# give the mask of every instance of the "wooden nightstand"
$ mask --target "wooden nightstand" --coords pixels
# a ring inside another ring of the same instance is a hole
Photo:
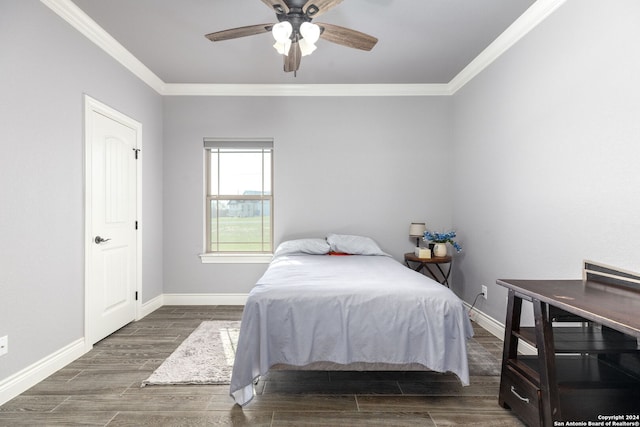
[[[448,279],[450,275],[452,266],[452,257],[448,255],[444,257],[420,258],[416,257],[413,253],[404,253],[405,264],[409,267],[420,273],[423,269],[426,270],[433,279],[442,284],[449,287]],[[435,266],[438,272],[440,273],[439,276],[432,270],[431,266]],[[441,265],[448,264],[448,268],[445,273]],[[412,263],[417,265],[412,267]]]

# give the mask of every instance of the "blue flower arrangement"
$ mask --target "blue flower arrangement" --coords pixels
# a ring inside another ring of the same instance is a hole
[[[425,231],[423,239],[425,241],[430,241],[436,243],[450,243],[458,253],[463,249],[458,243],[453,240],[456,236],[456,231],[450,231],[446,233],[441,233],[435,232],[433,233],[429,231]]]

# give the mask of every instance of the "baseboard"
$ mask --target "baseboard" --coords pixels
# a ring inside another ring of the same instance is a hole
[[[160,295],[141,305],[139,316],[136,320],[140,320],[148,315],[154,311],[160,308],[164,305],[164,295],[160,293]]]
[[[245,305],[248,295],[249,294],[163,294],[163,305]]]
[[[471,320],[475,322],[480,326],[498,338],[504,341],[505,325],[483,312],[474,307],[472,310],[470,303],[464,302],[464,304],[470,312],[469,317],[470,315]],[[533,346],[520,340],[519,339],[518,352],[525,355],[537,355],[537,349]]]
[[[0,382],[0,405],[2,405],[30,388],[83,355],[86,351],[84,337],[75,341],[20,371],[8,377]]]

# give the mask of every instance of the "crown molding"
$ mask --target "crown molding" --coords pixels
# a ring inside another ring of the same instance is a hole
[[[161,95],[170,96],[357,96],[451,96],[463,87],[563,4],[567,0],[538,0],[534,3],[495,40],[448,83],[442,84],[195,84],[165,83],[147,67],[70,0],[39,0],[45,5]]]
[[[550,15],[567,0],[537,0],[499,36],[460,72],[449,83],[449,89],[453,95],[492,63]]]
[[[163,95],[172,96],[329,96],[333,97],[344,96],[444,96],[451,95],[447,84],[165,84]]]
[[[107,32],[77,6],[70,0],[39,0],[82,34],[116,60],[140,79],[161,95],[164,90],[165,83]]]

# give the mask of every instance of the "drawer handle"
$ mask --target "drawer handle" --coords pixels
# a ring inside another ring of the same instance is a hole
[[[514,386],[511,386],[511,392],[522,401],[526,403],[528,403],[530,402],[529,398],[522,397],[516,390]]]

